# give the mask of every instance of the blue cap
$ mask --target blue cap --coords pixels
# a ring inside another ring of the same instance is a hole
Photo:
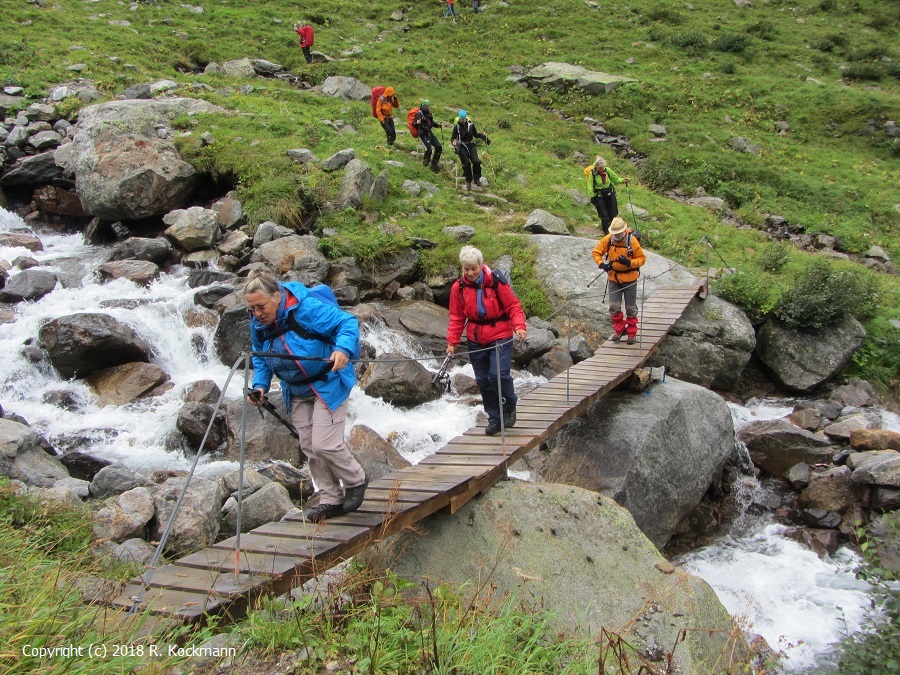
[[[460,110],[459,115],[460,118],[466,118],[467,116],[467,111],[465,110]]]

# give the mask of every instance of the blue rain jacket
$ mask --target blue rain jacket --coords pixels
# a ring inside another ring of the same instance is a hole
[[[252,356],[254,370],[253,389],[260,388],[268,392],[273,374],[281,380],[286,409],[290,411],[290,396],[306,397],[317,396],[328,409],[333,411],[347,399],[357,379],[352,362],[339,371],[330,371],[325,379],[306,384],[295,384],[331,368],[331,364],[309,359],[314,358],[329,358],[336,348],[352,358],[359,338],[358,319],[337,307],[310,295],[308,290],[301,282],[287,282],[279,285],[282,297],[273,326],[265,326],[253,315],[250,320],[252,351],[292,354],[294,359]],[[286,327],[289,313],[293,313],[298,324],[306,330],[330,337],[333,342],[327,343],[315,338],[305,338],[292,330],[267,340],[265,334],[275,328]],[[299,303],[285,309],[291,294]]]

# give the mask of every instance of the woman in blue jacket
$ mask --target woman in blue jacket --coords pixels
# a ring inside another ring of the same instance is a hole
[[[292,358],[253,356],[254,377],[253,382],[254,395],[247,397],[250,403],[258,406],[269,389],[273,374],[280,379],[284,400],[300,439],[301,450],[308,459],[311,474],[320,494],[319,506],[304,511],[306,519],[315,522],[360,508],[367,485],[364,470],[349,451],[344,441],[347,400],[356,380],[354,368],[348,365],[356,350],[359,338],[358,320],[338,307],[317,298],[300,282],[279,283],[269,272],[254,270],[249,276],[243,292],[251,315],[250,324],[252,351],[285,354]]]

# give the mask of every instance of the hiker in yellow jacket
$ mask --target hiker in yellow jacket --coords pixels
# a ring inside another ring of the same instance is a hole
[[[604,234],[608,233],[612,221],[618,214],[617,199],[614,184],[628,183],[628,178],[621,178],[607,166],[606,160],[602,156],[597,156],[594,163],[584,168],[583,172],[587,179],[588,187],[588,195],[596,209]]]

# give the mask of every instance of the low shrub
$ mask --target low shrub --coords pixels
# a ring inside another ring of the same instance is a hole
[[[747,32],[763,40],[771,40],[777,37],[777,31],[774,23],[767,21],[760,21],[747,28]]]
[[[843,75],[844,79],[859,81],[877,81],[881,79],[883,74],[881,68],[874,64],[866,63],[853,63],[844,70]]]
[[[700,31],[690,30],[674,34],[669,37],[670,44],[684,49],[691,52],[704,51],[708,49],[710,45],[709,39]]]
[[[712,43],[712,48],[717,51],[731,53],[741,52],[749,46],[750,38],[747,34],[729,33],[719,37]]]
[[[767,275],[755,272],[749,269],[742,269],[730,274],[726,275],[714,284],[714,290],[717,295],[738,307],[748,315],[752,321],[758,321],[763,318],[774,294],[772,281]]]
[[[816,258],[799,273],[799,277],[792,287],[783,294],[773,313],[786,324],[793,327],[818,329],[835,324],[848,314],[862,320],[868,318],[874,311],[879,289],[879,282],[876,276],[861,269],[839,268],[826,258]]]

